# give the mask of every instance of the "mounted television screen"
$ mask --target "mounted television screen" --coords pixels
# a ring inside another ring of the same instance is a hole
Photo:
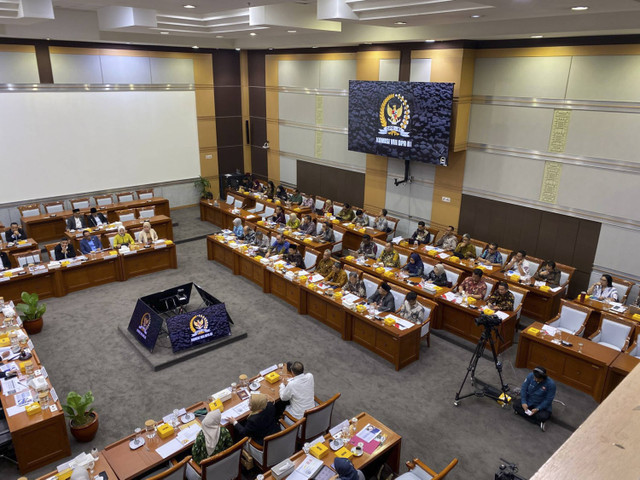
[[[454,83],[441,83],[370,81],[353,81],[349,81],[349,104],[348,149],[353,151],[447,166],[448,158]]]

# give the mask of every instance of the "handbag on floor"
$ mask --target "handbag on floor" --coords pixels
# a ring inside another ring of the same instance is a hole
[[[253,458],[250,453],[243,449],[242,452],[241,458],[240,460],[243,467],[244,468],[248,471],[252,470],[254,467],[254,462]]]
[[[395,478],[396,478],[396,476],[390,467],[385,463],[380,468],[375,478],[377,480],[391,480]]]

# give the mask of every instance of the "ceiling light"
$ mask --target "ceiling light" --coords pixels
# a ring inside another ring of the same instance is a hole
[[[298,31],[294,30],[289,30],[286,32],[291,33],[295,33]]]
[[[223,35],[216,35],[215,39],[216,38],[223,38]]]
[[[167,31],[161,31],[160,33],[163,35],[167,35],[170,33]]]
[[[255,36],[258,35],[254,32],[250,32],[249,36],[250,35],[251,36]]]
[[[269,47],[269,48],[267,49],[271,51],[275,49],[273,47]]]
[[[405,25],[408,23],[405,21],[397,21],[393,23],[396,25]]]
[[[196,6],[191,4],[187,4],[182,6],[185,8],[190,9],[195,9],[196,7]]]
[[[587,10],[590,8],[587,6],[574,6],[576,7],[571,7],[571,10],[576,11],[582,11]]]
[[[312,46],[313,49],[317,49],[319,47],[317,46]]]
[[[195,45],[191,47],[194,49],[199,49],[199,46]]]
[[[437,41],[434,39],[428,39],[424,41],[427,43],[433,43]]]
[[[240,51],[242,49],[239,48],[235,48],[236,51]]]
[[[531,38],[538,39],[543,38],[543,36],[541,35],[532,35]]]
[[[476,14],[469,16],[474,19],[481,18],[482,16],[483,15]]]

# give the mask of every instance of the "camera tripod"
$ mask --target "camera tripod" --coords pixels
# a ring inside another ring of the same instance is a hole
[[[499,360],[496,352],[495,343],[492,333],[495,332],[500,341],[504,341],[495,327],[485,324],[483,332],[470,361],[465,376],[459,389],[455,396],[454,406],[458,406],[461,400],[473,396],[491,398],[502,403],[503,408],[509,403],[508,394],[509,386],[504,383],[502,375],[502,364]],[[489,343],[493,358],[500,382],[501,388],[499,390],[483,382],[479,382],[475,377],[476,368],[479,360],[483,355],[487,341]],[[460,395],[469,375],[471,375],[471,383],[473,387],[477,383],[482,383],[483,387],[482,391],[477,391],[464,395]]]

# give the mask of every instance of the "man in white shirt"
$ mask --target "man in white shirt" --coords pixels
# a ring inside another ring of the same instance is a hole
[[[67,222],[67,230],[80,230],[86,228],[87,224],[85,219],[83,215],[81,215],[80,210],[76,208],[77,209],[73,209],[73,216],[68,218],[66,222]]]
[[[526,279],[530,276],[530,267],[529,263],[526,259],[526,251],[520,249],[512,258],[508,264],[504,267],[503,271],[513,271],[517,274]]]
[[[306,410],[315,407],[314,392],[314,379],[312,373],[304,373],[304,368],[302,362],[295,361],[289,369],[294,376],[286,385],[282,382],[279,389],[280,399],[284,402],[289,402],[285,409],[294,418],[299,419],[303,417]]]

